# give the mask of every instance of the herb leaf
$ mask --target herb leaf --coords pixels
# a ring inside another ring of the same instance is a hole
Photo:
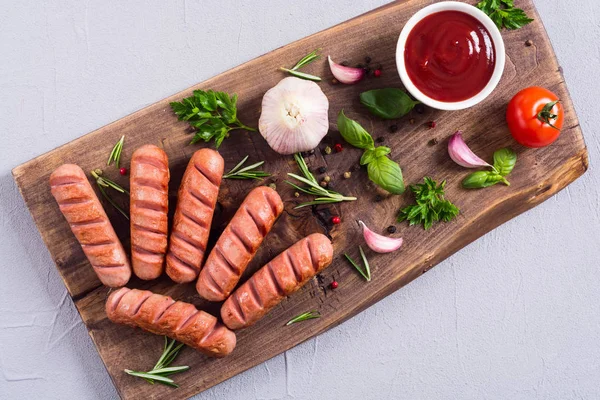
[[[343,138],[350,144],[355,147],[362,149],[374,149],[374,142],[372,136],[357,122],[345,116],[343,110],[338,114],[337,123],[338,129]]]
[[[405,190],[402,173],[399,165],[385,156],[380,156],[368,163],[367,167],[369,179],[382,188],[393,194],[402,194]]]
[[[446,181],[442,181],[439,185],[431,177],[425,177],[423,184],[410,185],[410,189],[414,193],[416,204],[408,206],[400,210],[397,220],[400,222],[407,220],[410,225],[421,224],[425,230],[429,229],[435,222],[441,221],[448,222],[455,218],[459,213],[459,209],[453,204],[445,198],[445,188]]]
[[[364,264],[364,272],[363,270],[347,253],[343,253],[346,258],[365,280],[369,282],[371,281],[371,275],[370,266],[364,252],[361,245],[360,247],[359,245],[359,250],[363,264]]]
[[[306,65],[307,65],[320,58],[320,55],[317,53],[322,49],[317,49],[312,52],[308,54],[298,61],[295,66],[290,69],[282,67],[280,67],[280,70],[287,72],[292,75],[300,78],[320,82],[321,78],[317,76],[305,73],[299,71],[299,69]]]
[[[498,172],[503,177],[509,174],[513,169],[516,163],[517,159],[517,155],[512,149],[508,148],[503,148],[495,152],[493,156],[494,160],[494,167]]]
[[[384,119],[397,119],[409,113],[419,102],[411,99],[405,91],[395,88],[385,88],[383,89],[379,89],[367,91],[360,94],[360,100],[362,104],[366,106],[371,113]]]
[[[478,171],[468,175],[462,182],[462,186],[468,189],[483,188],[487,187],[492,186],[500,182],[502,182],[508,186],[511,184],[501,175],[493,171]]]
[[[264,164],[264,161],[261,161],[248,166],[242,168],[243,165],[247,160],[249,156],[245,156],[235,167],[225,174],[223,176],[224,179],[252,179],[261,180],[261,178],[268,177],[271,175],[265,171],[257,170],[253,170],[253,168],[256,168]]]
[[[514,0],[481,0],[476,6],[492,19],[499,29],[505,28],[511,30],[518,29],[532,22],[534,19],[529,18],[522,9],[514,8]]]
[[[299,315],[293,318],[286,323],[286,326],[299,322],[311,319],[320,318],[320,315],[321,316],[319,312],[314,310],[312,311],[306,312]]]
[[[301,187],[287,180],[285,182],[301,192],[317,197],[313,201],[302,203],[294,208],[297,209],[308,206],[322,204],[335,203],[345,201],[353,201],[357,199],[356,197],[347,197],[337,192],[321,187],[312,173],[311,173],[302,156],[298,153],[293,155],[304,177],[289,172],[287,175],[309,186],[307,187]]]
[[[105,188],[110,188],[120,193],[125,194],[129,196],[130,193],[125,189],[115,182],[106,177],[102,176],[103,171],[100,169],[91,170],[91,174],[95,180],[98,188],[104,198],[128,220],[130,219],[128,214],[112,199],[106,191]]]
[[[120,159],[124,143],[125,136],[123,135],[119,141],[115,144],[110,154],[107,162],[107,166],[110,166],[113,161],[118,169],[119,167],[120,169]]]
[[[389,147],[384,146],[374,147],[374,142],[372,136],[357,122],[345,116],[342,109],[338,115],[337,124],[341,135],[351,145],[365,150],[360,160],[360,165],[367,165],[367,168],[369,177],[374,183],[393,194],[402,194],[405,190],[402,173],[399,165],[386,156],[392,151]]]
[[[214,139],[217,148],[221,145],[222,141],[229,135],[229,131],[237,129],[244,129],[248,131],[256,131],[256,129],[244,125],[237,117],[237,94],[230,95],[224,92],[195,90],[192,97],[185,98],[180,102],[171,102],[170,106],[180,121],[186,121],[197,130],[190,144],[198,143],[201,139],[207,142]]]
[[[170,378],[167,377],[170,375],[189,370],[189,366],[169,367],[170,363],[174,361],[184,344],[181,343],[177,345],[175,340],[168,341],[170,340],[165,335],[165,343],[163,349],[163,353],[151,371],[143,372],[126,369],[123,371],[130,375],[142,378],[152,385],[157,382],[176,388],[179,386]]]

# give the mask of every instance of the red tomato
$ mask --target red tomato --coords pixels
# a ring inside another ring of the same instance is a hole
[[[522,90],[513,97],[509,103],[506,116],[509,129],[512,135],[516,141],[525,146],[534,148],[547,146],[557,139],[563,126],[564,113],[563,108],[557,96],[547,89],[540,87],[529,87]]]

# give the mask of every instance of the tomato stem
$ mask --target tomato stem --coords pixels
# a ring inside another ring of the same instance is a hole
[[[557,100],[547,103],[537,115],[538,120],[539,120],[543,123],[545,123],[557,130],[559,130],[560,129],[555,126],[554,126],[550,120],[553,119],[555,120],[557,118],[557,114],[552,114],[552,109],[556,104],[560,102],[560,100]]]

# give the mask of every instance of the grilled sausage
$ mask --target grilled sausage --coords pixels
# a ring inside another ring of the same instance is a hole
[[[84,172],[79,166],[71,164],[64,164],[56,169],[50,177],[51,192],[58,204],[60,209],[70,226],[73,233],[79,242],[85,254],[101,282],[106,286],[119,287],[127,283],[131,275],[131,267],[123,247]]]
[[[223,158],[216,151],[208,149],[202,149],[195,152],[188,164],[179,189],[177,206],[175,212],[166,263],[166,272],[173,281],[180,283],[190,282],[196,279],[201,268],[208,240],[212,220],[224,167]]]
[[[167,237],[168,223],[167,219],[168,205],[168,184],[170,176],[167,155],[163,150],[153,145],[146,145],[137,149],[132,156],[130,172],[130,191],[131,195],[130,208],[131,243],[132,264],[134,273],[140,278],[146,280],[154,279],[160,276],[163,270],[164,259],[167,248]]]
[[[231,353],[236,345],[236,335],[222,324],[213,316],[203,311],[197,310],[194,305],[179,301],[175,301],[170,297],[152,293],[146,290],[129,289],[124,287],[110,294],[106,303],[106,314],[111,321],[133,327],[139,327],[145,330],[158,335],[164,335],[186,344],[211,357],[223,357]]]
[[[221,235],[209,256],[200,274],[196,287],[199,294],[204,298],[211,301],[224,301],[235,288],[241,276],[275,222],[283,210],[283,204],[277,192],[266,186],[256,188],[249,193],[232,219]]]
[[[231,329],[238,329],[247,327],[255,323],[280,302],[284,298],[299,289],[307,282],[332,262],[333,250],[331,243],[327,237],[315,232],[294,244],[256,272],[252,277],[241,286],[226,300],[221,309],[221,316],[225,325]]]

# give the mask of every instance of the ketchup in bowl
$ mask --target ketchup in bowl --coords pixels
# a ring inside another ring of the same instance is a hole
[[[494,71],[496,55],[494,46],[490,33],[474,16],[458,11],[441,11],[425,17],[415,25],[408,35],[406,42],[404,55],[405,67],[409,78],[416,87],[424,94],[433,99],[444,102],[458,102],[471,98],[480,92],[490,80]]]

